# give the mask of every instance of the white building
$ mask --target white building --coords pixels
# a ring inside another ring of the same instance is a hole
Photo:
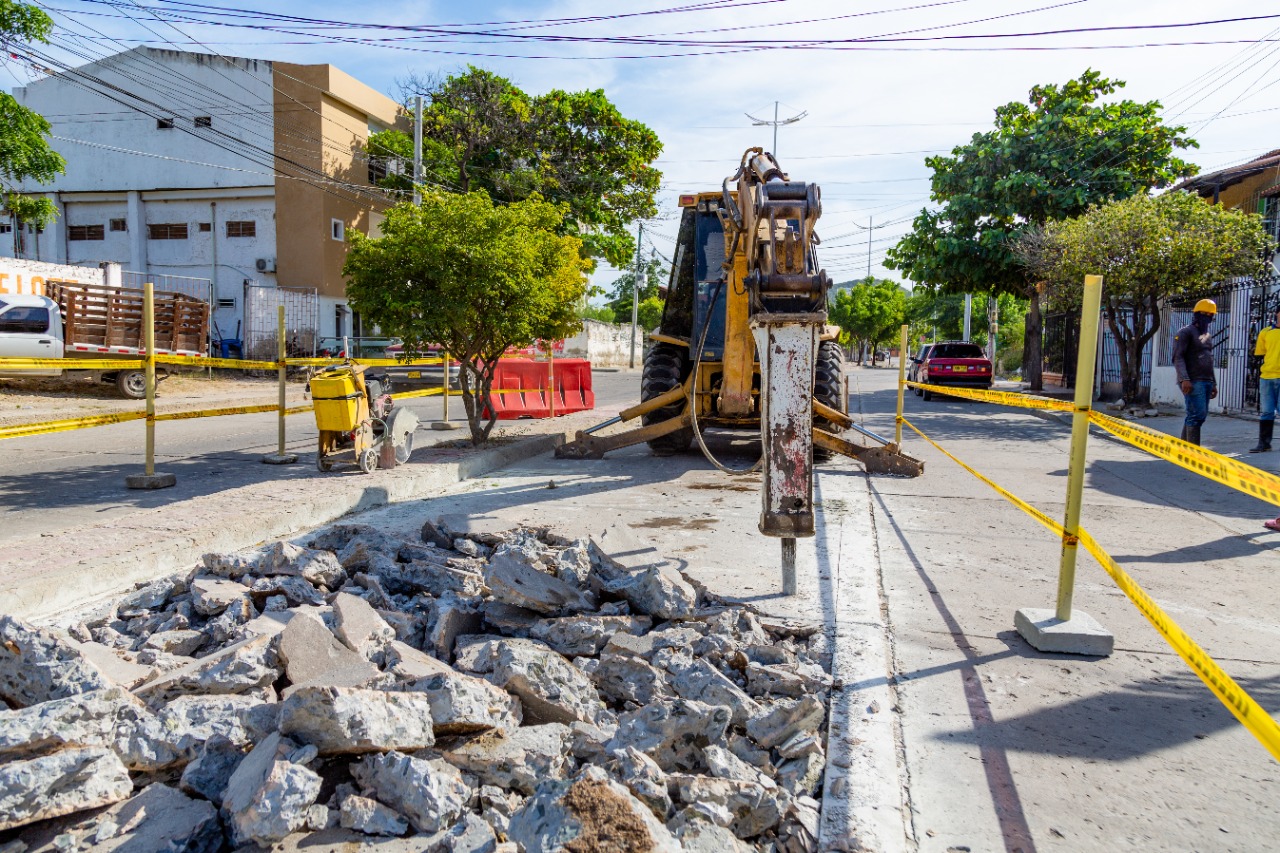
[[[363,150],[369,134],[401,122],[399,105],[330,65],[299,65],[140,47],[15,89],[14,97],[52,123],[52,145],[67,161],[66,173],[50,186],[29,182],[20,189],[52,198],[60,216],[40,233],[8,222],[15,257],[92,266],[107,260],[152,277],[171,275],[212,279],[215,320],[228,337],[243,318],[246,284],[315,289],[319,298],[319,336],[359,333],[346,304],[342,269],[346,228],[371,233],[388,201],[371,184]],[[0,235],[0,252],[9,247]]]

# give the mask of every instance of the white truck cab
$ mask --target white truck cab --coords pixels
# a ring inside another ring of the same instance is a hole
[[[0,358],[25,358],[58,359],[63,357],[64,347],[61,312],[58,305],[54,300],[44,296],[17,294],[0,294]],[[21,376],[56,376],[61,374],[61,370],[54,368],[45,371],[22,371]]]

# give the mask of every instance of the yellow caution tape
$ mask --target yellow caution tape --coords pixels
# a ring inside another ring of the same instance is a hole
[[[1280,761],[1280,725],[1221,668],[1199,645],[1195,643],[1082,527],[1077,532],[1077,540],[1097,561],[1127,597],[1165,640],[1216,696],[1276,759]],[[904,418],[903,422],[935,448],[989,486],[1007,500],[1065,539],[1068,534],[1062,525],[988,478],[947,451]]]
[[[1025,394],[981,389],[955,387],[913,382],[905,382],[906,387],[918,388],[943,395],[1023,408],[1053,410],[1070,412],[1074,410],[1073,402]]]
[[[1217,482],[1273,504],[1280,505],[1280,477],[1202,447],[1188,443],[1168,435],[1091,410],[1089,418],[1092,423],[1121,439],[1145,451]]]
[[[86,428],[146,418],[144,412],[125,412],[53,421],[22,424],[10,426],[0,426],[0,439],[13,438]]]
[[[398,359],[376,358],[362,358],[352,359],[351,363],[367,366],[422,366],[439,365],[443,363],[443,358],[435,357],[403,361]],[[286,358],[286,364],[290,366],[340,366],[348,362],[343,359],[337,359],[331,358]]]
[[[278,369],[279,363],[275,361],[263,361],[240,359],[232,359],[212,358],[193,356],[157,355],[156,360],[157,364],[167,364],[189,366],[199,368],[211,368],[274,371]]]
[[[1280,760],[1280,725],[1251,697],[1197,644],[1180,628],[1083,528],[1078,531],[1079,542],[1097,561],[1148,621],[1250,733],[1257,738],[1276,760]]]
[[[0,372],[15,371],[61,369],[66,370],[114,370],[134,368],[139,370],[145,364],[140,358],[126,359],[117,358],[87,359],[72,358],[44,359],[0,358]]]

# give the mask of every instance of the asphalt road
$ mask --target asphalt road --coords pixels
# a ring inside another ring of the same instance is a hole
[[[277,448],[277,417],[270,413],[160,422],[157,426],[156,470],[176,474],[176,487],[152,492],[125,489],[125,476],[144,471],[144,424],[138,421],[0,442],[0,543],[43,533],[66,530],[201,495],[274,480],[320,476],[315,468],[316,428],[311,412],[287,417],[287,449],[299,455],[298,464],[285,466],[264,465],[260,459]],[[450,419],[463,428],[449,432],[432,431],[430,424],[442,417],[442,401],[436,397],[406,399],[400,403],[419,415],[421,423],[415,446],[467,437],[461,398],[450,399]],[[605,417],[639,400],[639,373],[596,371],[593,376],[596,404]],[[500,421],[496,431],[520,431],[527,421]]]

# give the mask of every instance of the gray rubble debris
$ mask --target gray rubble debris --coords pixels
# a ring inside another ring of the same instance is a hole
[[[258,558],[237,554],[215,553],[207,553],[202,556],[201,561],[204,569],[212,575],[232,579],[239,579],[254,572],[258,564]]]
[[[132,689],[155,675],[156,667],[136,662],[128,653],[94,641],[82,642],[68,639],[69,644],[74,648],[92,665],[97,668],[108,683],[128,689]]]
[[[274,646],[274,638],[263,635],[245,640],[158,676],[137,688],[134,692],[155,708],[173,697],[194,693],[215,694],[246,694],[271,685],[280,675],[279,662]]]
[[[188,629],[175,630],[152,633],[143,643],[143,648],[150,648],[170,654],[182,656],[190,656],[203,646],[207,640],[206,635],[200,631]]]
[[[825,768],[825,760],[820,754],[812,753],[782,763],[778,766],[776,778],[779,785],[794,796],[816,796],[821,789]]]
[[[268,846],[306,825],[310,808],[315,802],[321,788],[321,778],[313,771],[280,758],[280,752],[289,752],[297,747],[283,742],[279,733],[273,733],[259,743],[241,762],[228,782],[222,803],[223,812],[233,842],[237,844],[252,842]]]
[[[793,702],[781,701],[765,713],[752,718],[746,725],[747,734],[762,747],[771,748],[779,745],[798,733],[816,733],[821,725],[825,716],[825,707],[821,701],[813,697],[805,697]]]
[[[378,679],[380,672],[375,665],[338,641],[322,621],[316,616],[306,613],[299,613],[289,620],[279,638],[279,655],[284,666],[286,675],[295,689],[305,686],[361,687]]]
[[[427,833],[439,832],[453,826],[466,807],[472,793],[456,769],[444,761],[418,758],[396,752],[366,756],[351,766],[352,774],[368,794],[406,817],[417,831]]]
[[[343,582],[347,575],[346,570],[332,551],[301,548],[286,542],[277,542],[268,548],[264,558],[261,572],[264,574],[300,576],[312,584],[330,589],[337,589]]]
[[[611,777],[620,781],[628,788],[635,797],[645,804],[658,819],[664,821],[671,808],[672,804],[668,791],[666,775],[653,759],[634,747],[627,747],[614,753],[608,767]]]
[[[271,596],[284,595],[291,606],[309,605],[318,606],[324,603],[324,595],[310,583],[301,577],[289,576],[271,576],[256,579],[249,589],[256,599],[264,601]]]
[[[338,639],[350,649],[368,660],[375,660],[383,647],[395,639],[395,632],[367,601],[360,597],[340,591],[333,600],[334,631]]]
[[[391,836],[404,836],[409,830],[409,822],[396,811],[372,799],[352,794],[342,800],[340,819],[340,824],[343,828],[355,830],[368,835]]]
[[[530,637],[544,642],[562,655],[569,657],[598,655],[614,635],[621,632],[639,636],[651,627],[652,622],[648,617],[582,615],[538,620],[530,629]]]
[[[419,693],[316,686],[299,688],[284,701],[280,715],[280,732],[297,740],[314,745],[325,755],[404,749],[417,750],[432,746],[434,741],[430,699]]]
[[[383,650],[384,668],[401,681],[416,681],[436,674],[454,672],[453,668],[438,659],[407,644],[399,641],[392,641]]]
[[[525,799],[519,795],[508,792],[499,787],[490,785],[482,785],[477,792],[477,801],[481,818],[487,822],[496,835],[505,836],[508,831],[511,817],[517,812]]]
[[[244,745],[258,741],[277,728],[278,705],[249,696],[233,695],[193,695],[176,697],[165,704],[156,714],[154,723],[146,719],[134,730],[133,736],[140,744],[153,743],[156,753],[163,748],[173,749],[184,761],[194,760],[203,744],[218,734],[237,744]]]
[[[0,762],[35,757],[70,747],[104,747],[113,749],[131,770],[156,771],[175,762],[177,756],[169,749],[150,750],[138,743],[135,732],[154,717],[141,702],[123,688],[112,687],[41,703],[15,711],[0,711]]]
[[[586,676],[549,647],[502,642],[497,646],[493,672],[489,676],[491,681],[520,698],[527,719],[536,722],[558,722],[567,724],[575,721],[594,722],[601,716],[605,709],[594,686]]]
[[[483,576],[486,585],[498,601],[543,614],[567,614],[594,609],[594,602],[589,595],[577,587],[535,565],[523,551],[507,550],[494,553],[485,567]]]
[[[617,730],[608,747],[610,752],[632,746],[651,756],[666,773],[694,773],[704,771],[706,766],[703,751],[707,745],[722,744],[731,719],[729,707],[714,706],[691,700],[662,700],[620,715]]]
[[[568,754],[573,732],[562,724],[550,723],[522,727],[506,733],[496,732],[465,738],[452,739],[437,745],[445,760],[462,771],[475,776],[484,784],[531,794],[542,781],[564,779],[573,766]]]
[[[250,589],[237,581],[208,577],[196,577],[191,586],[192,606],[196,613],[209,617],[220,614],[235,603],[247,600]]]
[[[602,769],[591,766],[586,768],[571,782],[550,782],[543,784],[511,820],[508,836],[528,853],[563,853],[570,851],[603,849],[606,839],[614,850],[631,850],[649,853],[681,853],[681,845],[643,803],[637,799],[621,784],[608,778]]]
[[[810,797],[800,797],[789,803],[777,832],[777,850],[781,853],[817,853],[819,846],[820,825],[819,803]]]
[[[407,690],[423,694],[429,702],[431,719],[434,723],[434,731],[437,736],[468,734],[494,729],[509,730],[519,727],[523,717],[520,700],[483,679],[451,671],[429,676],[412,684]]]
[[[96,853],[141,853],[145,851],[163,851],[175,853],[217,853],[225,847],[225,838],[216,807],[210,803],[193,799],[164,784],[154,783],[129,799],[90,814],[62,818],[28,828],[22,833],[29,853],[65,853],[66,846],[59,846],[59,839],[76,838],[76,849],[88,849]]]
[[[0,615],[0,699],[11,706],[21,708],[110,686],[102,672],[68,641],[47,630],[34,627],[8,615]]]
[[[603,655],[592,673],[591,678],[602,698],[613,704],[630,708],[651,703],[660,699],[674,698],[674,694],[663,672],[646,662],[643,658],[620,655]]]
[[[675,799],[707,818],[711,822],[729,829],[738,837],[744,839],[759,835],[777,825],[786,806],[777,789],[769,789],[758,783],[690,775],[673,775],[668,779]],[[781,796],[789,801],[789,796],[782,792]]]
[[[7,829],[115,803],[128,798],[133,789],[128,770],[113,751],[99,747],[68,749],[52,754],[0,765],[0,830]]]
[[[742,841],[730,830],[710,822],[693,810],[685,810],[667,824],[673,830],[685,853],[751,853],[756,849]]]
[[[452,592],[447,592],[439,597],[429,600],[427,609],[428,620],[423,632],[423,648],[432,652],[443,661],[452,659],[455,641],[458,636],[476,632],[482,628],[483,618],[481,611],[473,602],[464,600]]]
[[[246,754],[245,747],[232,741],[223,735],[216,734],[204,742],[197,756],[184,768],[179,784],[181,790],[214,803],[221,803],[225,794],[227,784]]]
[[[665,566],[652,566],[623,576],[603,584],[606,592],[624,597],[635,611],[663,620],[674,620],[691,618],[697,611],[697,592],[678,572]]]

